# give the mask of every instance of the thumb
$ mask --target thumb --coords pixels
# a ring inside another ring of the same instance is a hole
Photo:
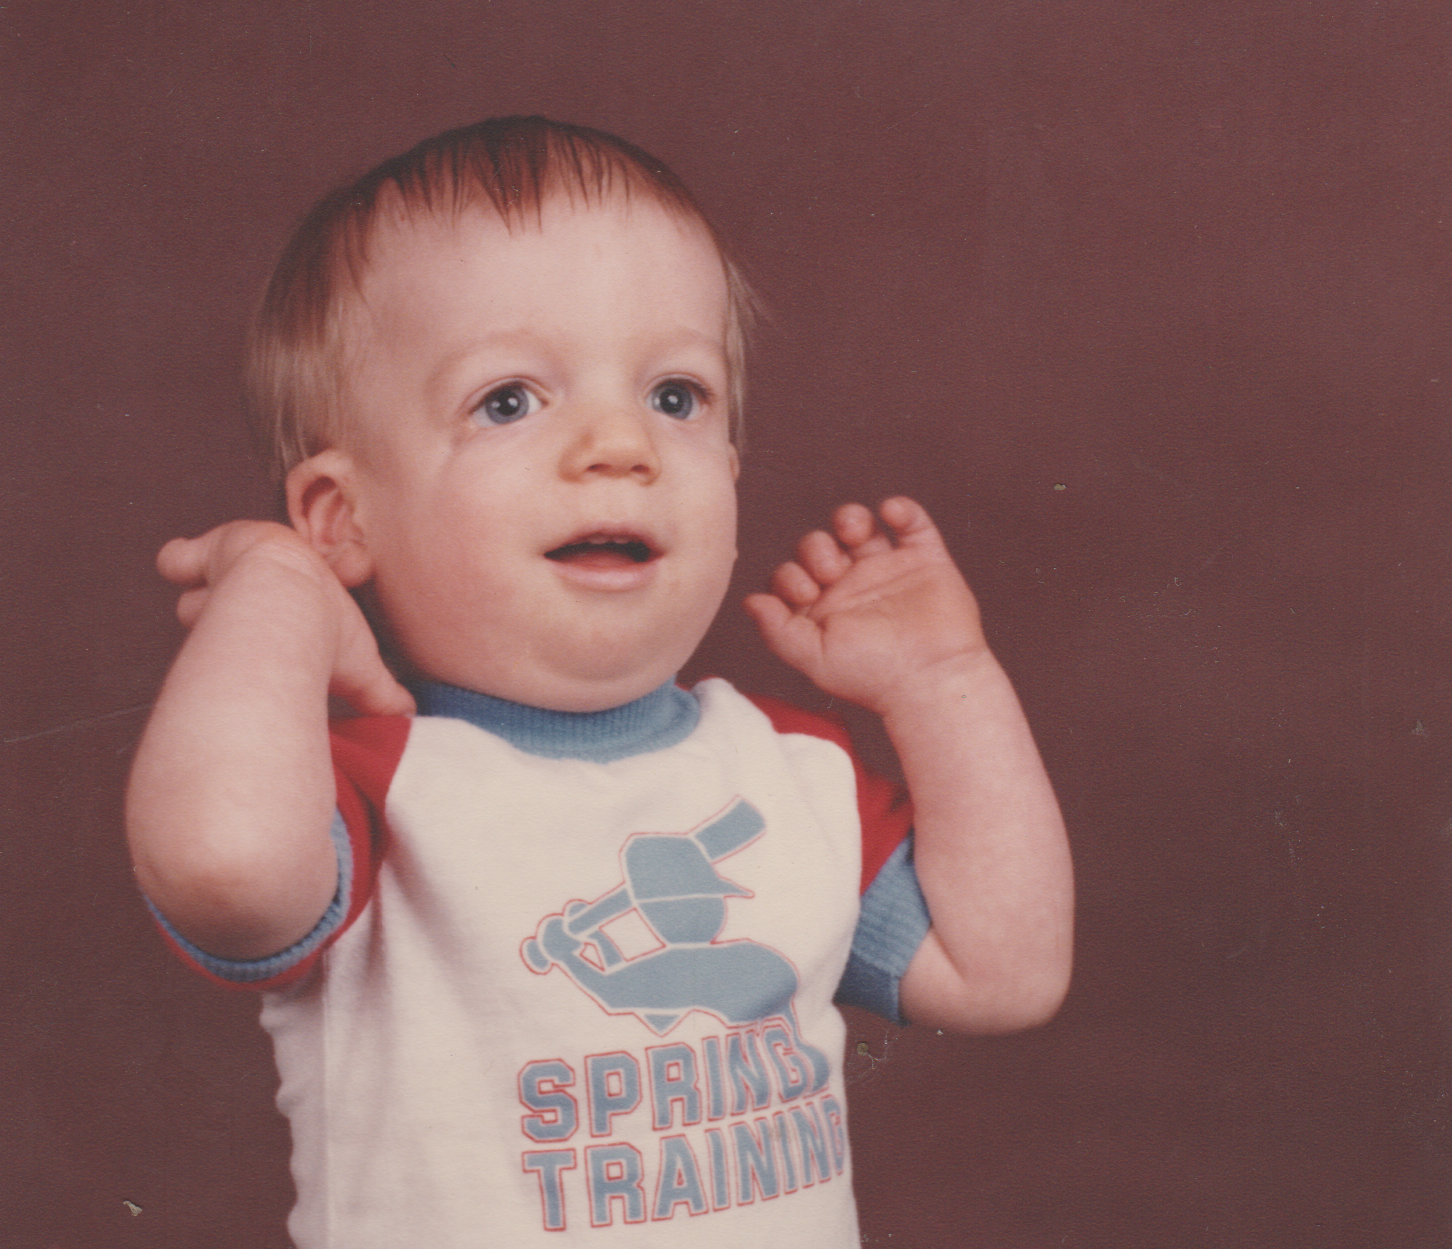
[[[360,616],[349,636],[340,648],[331,682],[331,693],[347,702],[357,713],[367,715],[409,715],[416,710],[415,701],[384,663],[373,635]]]
[[[793,612],[778,596],[764,593],[748,595],[742,605],[755,622],[767,646],[777,657],[790,666],[810,676],[820,656],[821,628],[805,614]]]
[[[379,658],[372,670],[357,672],[341,669],[335,674],[332,693],[343,700],[358,713],[364,715],[412,715],[417,707],[412,696],[387,669]]]

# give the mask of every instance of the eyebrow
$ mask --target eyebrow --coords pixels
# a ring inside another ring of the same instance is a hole
[[[544,354],[544,336],[528,326],[487,332],[446,353],[426,377],[426,385],[431,393],[443,387],[450,376],[465,367],[473,357],[494,351]],[[656,354],[668,356],[675,352],[702,351],[710,356],[711,361],[729,372],[729,357],[724,338],[679,326],[675,331],[666,335],[655,348]]]
[[[448,378],[466,366],[471,359],[489,351],[513,351],[526,352],[537,347],[535,333],[528,329],[491,331],[471,339],[444,355],[426,377],[425,382],[428,392],[432,394],[443,388]]]

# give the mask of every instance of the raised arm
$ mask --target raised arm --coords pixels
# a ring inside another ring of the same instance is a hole
[[[880,714],[901,762],[915,809],[915,863],[933,925],[900,986],[904,1013],[913,1021],[968,1032],[1008,1031],[1043,1023],[1057,1010],[1067,989],[1072,959],[1072,870],[1059,809],[1016,696],[985,641],[975,600],[923,508],[900,496],[880,505],[881,527],[867,508],[851,503],[835,512],[831,533],[815,530],[800,542],[796,559],[776,569],[770,594],[752,595],[746,604],[772,650],[827,692]]]
[[[283,950],[312,930],[337,888],[337,864],[329,833],[335,797],[327,729],[329,691],[367,712],[382,714],[412,711],[412,699],[386,670],[362,615],[327,564],[295,532],[278,524],[243,521],[222,526],[199,538],[169,542],[157,559],[162,575],[184,587],[177,613],[191,631],[164,684],[138,750],[127,795],[126,824],[140,887],[182,935],[208,953],[230,959],[258,959]]]

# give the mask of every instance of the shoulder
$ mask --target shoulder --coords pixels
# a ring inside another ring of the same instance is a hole
[[[697,684],[693,691],[702,704],[703,712],[747,716],[785,741],[785,755],[794,759],[800,776],[814,790],[826,789],[836,794],[844,787],[850,792],[860,824],[862,841],[862,888],[866,888],[911,830],[914,809],[903,784],[875,773],[863,764],[843,723],[834,716],[810,712],[775,697],[741,693],[724,680],[713,679]]]

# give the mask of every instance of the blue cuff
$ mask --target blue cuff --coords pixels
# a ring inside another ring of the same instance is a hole
[[[907,1023],[900,1010],[900,982],[931,927],[930,915],[913,866],[913,839],[910,833],[891,855],[861,898],[860,913],[848,961],[835,998],[836,1002],[863,1007],[898,1024]]]
[[[258,960],[229,960],[206,953],[182,936],[149,899],[145,900],[153,915],[170,938],[193,963],[218,978],[240,984],[250,984],[269,980],[292,969],[315,952],[337,932],[346,917],[351,893],[353,866],[351,846],[342,816],[336,810],[329,830],[338,861],[338,886],[331,903],[314,929],[297,942],[279,953]]]

